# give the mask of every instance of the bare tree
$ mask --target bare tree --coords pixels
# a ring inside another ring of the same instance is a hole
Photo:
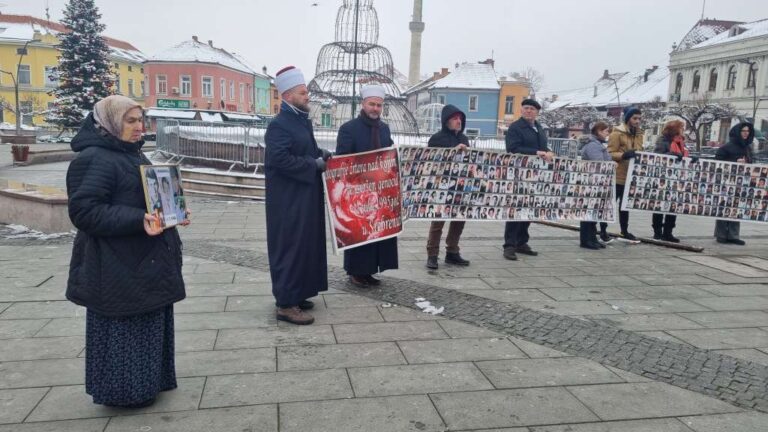
[[[544,126],[549,128],[551,137],[566,135],[570,129],[578,127],[582,133],[587,133],[593,124],[601,120],[608,121],[607,113],[599,111],[591,105],[586,105],[582,106],[565,106],[552,110],[542,110],[539,114],[538,120]]]
[[[524,81],[528,83],[531,87],[532,91],[532,96],[540,90],[543,86],[545,81],[543,74],[539,71],[531,67],[528,67],[523,70],[519,72],[514,72],[510,73],[510,76],[518,80]]]
[[[696,143],[697,150],[701,150],[701,130],[704,126],[709,125],[718,120],[730,118],[738,115],[738,111],[730,104],[712,103],[707,96],[696,100],[689,104],[682,104],[672,107],[667,110],[668,115],[681,118],[686,124],[686,133],[690,139]]]
[[[43,104],[39,97],[28,95],[20,98],[20,108],[22,116],[38,116],[47,114],[47,109]],[[12,103],[4,97],[0,96],[0,109],[11,112],[16,116],[18,115],[15,106],[15,101]]]

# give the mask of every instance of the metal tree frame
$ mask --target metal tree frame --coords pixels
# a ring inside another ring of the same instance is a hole
[[[308,85],[311,96],[310,115],[314,123],[323,126],[337,128],[344,122],[355,117],[360,103],[359,86],[369,83],[377,83],[384,86],[387,96],[382,119],[389,124],[391,131],[397,133],[418,133],[418,125],[413,115],[406,106],[406,101],[395,81],[394,67],[390,51],[378,44],[379,30],[378,15],[373,6],[373,0],[344,0],[337,13],[335,38],[335,42],[322,46],[318,56],[315,77]]]

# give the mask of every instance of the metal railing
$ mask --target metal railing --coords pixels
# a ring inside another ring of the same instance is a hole
[[[237,123],[216,123],[168,119],[157,119],[156,138],[157,151],[167,154],[177,161],[188,160],[206,161],[241,166],[245,169],[258,169],[263,165],[265,144],[264,137],[266,130],[266,125],[251,126]],[[550,138],[548,142],[550,149],[559,156],[576,159],[578,155],[578,142],[573,139]],[[504,136],[474,136],[469,138],[471,147],[505,152],[506,146]],[[335,151],[338,129],[316,128],[313,133],[319,147],[331,151]],[[396,145],[409,145],[426,146],[430,135],[406,134],[395,133],[391,135]]]

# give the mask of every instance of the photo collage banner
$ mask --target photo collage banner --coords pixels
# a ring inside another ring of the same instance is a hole
[[[639,153],[639,158],[631,160],[623,198],[622,210],[640,210],[679,215],[699,216],[726,220],[750,222],[768,222],[768,165],[735,163],[715,160],[700,160],[694,163],[689,157],[679,161],[677,157],[648,153]]]
[[[548,162],[538,157],[471,148],[461,151],[454,148],[429,148],[414,146],[399,146],[404,219],[443,221],[577,221],[612,222],[616,221],[615,186],[616,164],[612,162],[586,161],[558,158]]]

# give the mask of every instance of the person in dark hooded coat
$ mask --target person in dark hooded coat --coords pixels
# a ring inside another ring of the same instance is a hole
[[[135,408],[151,405],[159,392],[173,389],[177,386],[174,361],[174,337],[173,304],[186,297],[182,272],[182,245],[176,228],[161,228],[159,218],[147,213],[139,166],[152,164],[141,151],[143,124],[142,108],[132,100],[123,96],[109,96],[96,104],[71,143],[72,150],[78,154],[68,168],[66,179],[69,216],[77,231],[73,246],[66,292],[67,299],[86,308],[85,390],[97,404]]]
[[[283,98],[280,113],[270,122],[265,135],[265,166],[267,242],[273,294],[277,305],[276,319],[300,325],[311,324],[315,319],[305,311],[315,306],[308,299],[328,289],[323,182],[321,176],[330,153],[318,148],[308,111],[309,96],[303,76],[299,70],[292,66],[279,71],[274,81]]]
[[[754,127],[750,122],[742,122],[731,128],[729,135],[729,141],[716,151],[715,158],[718,160],[741,163],[752,163],[753,158],[752,153],[752,145],[755,134]],[[745,242],[739,238],[740,228],[740,223],[735,221],[725,220],[717,220],[715,223],[715,230],[714,234],[718,243],[726,243],[738,245],[745,245]]]
[[[456,148],[460,151],[466,150],[469,146],[468,137],[463,133],[466,122],[466,115],[455,106],[450,104],[443,107],[441,114],[442,129],[430,137],[427,147],[450,148]],[[466,266],[471,262],[461,257],[458,244],[465,225],[465,221],[452,221],[449,225],[449,229],[446,241],[446,250],[445,263]],[[440,241],[445,222],[441,221],[432,221],[430,227],[427,244],[427,268],[434,270],[438,268],[438,257]]]
[[[358,117],[343,124],[339,129],[337,140],[336,155],[354,154],[392,146],[394,143],[391,137],[389,126],[380,119],[386,94],[382,86],[373,84],[362,87],[361,92],[363,102],[361,111]],[[372,275],[390,269],[398,269],[398,259],[397,238],[390,238],[349,249],[344,251],[344,268],[348,274],[350,282],[357,286],[364,287],[380,285],[380,281]]]

